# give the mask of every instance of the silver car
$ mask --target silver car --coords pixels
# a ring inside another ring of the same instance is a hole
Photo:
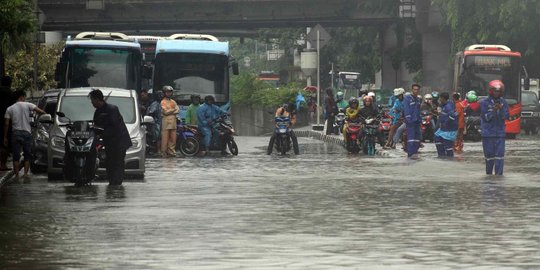
[[[126,125],[131,138],[133,146],[127,150],[125,160],[125,172],[127,177],[132,178],[143,178],[145,171],[146,133],[146,124],[153,124],[153,118],[148,116],[142,117],[138,108],[138,99],[136,91],[113,88],[99,88],[103,93],[107,103],[114,104],[118,107]],[[40,119],[53,122],[50,132],[48,147],[48,166],[47,171],[49,180],[55,180],[62,179],[63,161],[65,150],[65,144],[64,139],[67,131],[65,127],[59,125],[68,123],[68,119],[56,116],[52,120],[50,116],[44,115]],[[58,110],[64,113],[71,121],[84,120],[92,120],[94,115],[95,109],[92,105],[88,95],[92,88],[87,87],[62,90],[58,99]],[[104,164],[101,164],[97,174],[104,175]]]

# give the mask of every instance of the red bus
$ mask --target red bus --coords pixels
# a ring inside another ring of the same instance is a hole
[[[464,51],[456,53],[454,72],[454,91],[460,93],[463,97],[469,90],[475,90],[479,98],[488,96],[487,84],[492,80],[502,80],[505,86],[504,98],[508,101],[510,118],[506,122],[506,132],[509,137],[514,137],[520,133],[521,107],[521,101],[522,81],[528,81],[527,73],[522,63],[521,54],[518,52],[513,52],[509,47],[502,45],[486,45],[481,44],[468,46]],[[525,85],[525,89],[529,88]]]

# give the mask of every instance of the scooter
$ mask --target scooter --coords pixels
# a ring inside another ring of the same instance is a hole
[[[65,179],[75,183],[78,186],[89,185],[95,177],[100,162],[97,156],[98,134],[102,132],[102,129],[94,126],[92,121],[76,121],[72,122],[71,119],[67,118],[63,112],[57,112],[58,116],[66,118],[69,120],[68,124],[61,125],[67,127],[67,132],[65,138],[65,149],[63,175]]]
[[[177,126],[176,130],[177,140],[177,148],[184,156],[191,157],[197,155],[200,149],[200,140],[201,136],[199,131],[196,126],[191,125],[187,125],[182,122],[181,119],[177,119]]]
[[[238,155],[239,151],[238,152],[238,147],[234,139],[234,135],[235,131],[231,122],[228,114],[225,114],[218,117],[212,121],[214,123],[212,127],[213,130],[210,150],[217,150],[224,151],[227,147],[232,155]],[[213,135],[218,135],[217,138]]]
[[[379,121],[375,118],[369,118],[363,120],[364,124],[362,128],[362,147],[363,153],[371,156],[374,155],[376,150],[375,147],[377,135],[377,131],[379,127]]]
[[[359,152],[360,150],[359,144],[360,134],[362,126],[360,122],[358,121],[347,121],[347,129],[346,144],[346,148],[349,153],[353,153],[355,154]]]
[[[421,127],[422,137],[422,141],[424,142],[428,141],[433,142],[434,140],[434,129],[432,123],[433,115],[428,111],[423,111],[421,112],[422,122]]]
[[[340,109],[338,113],[338,114],[335,115],[335,118],[333,126],[334,128],[334,133],[339,135],[340,134],[342,133],[343,127],[345,123],[346,117],[345,113],[344,113],[343,109]]]
[[[272,136],[271,140],[275,140],[269,143],[269,145],[275,145],[277,151],[281,153],[281,155],[285,155],[291,148],[291,141],[292,143],[293,150],[296,155],[300,154],[299,153],[299,148],[297,139],[295,136],[291,136],[292,129],[290,127],[291,122],[289,117],[275,117],[276,126],[274,132],[274,136]],[[271,154],[270,148],[267,154]]]
[[[474,141],[476,142],[481,140],[481,132],[480,117],[478,116],[466,116],[465,119],[466,133],[465,131],[464,138],[466,140]]]
[[[383,140],[385,143],[388,139],[388,137],[390,130],[392,122],[392,119],[390,115],[389,114],[389,110],[385,108],[383,111],[382,115],[382,119],[379,122],[379,126],[378,128],[379,132],[383,134]]]

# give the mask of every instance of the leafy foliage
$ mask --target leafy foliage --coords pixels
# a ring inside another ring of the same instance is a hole
[[[6,64],[7,74],[12,77],[13,81],[12,86],[12,90],[23,90],[27,91],[33,88],[34,52],[34,47],[33,46],[19,50],[14,53],[9,55],[6,60]],[[38,89],[43,90],[47,90],[56,86],[54,78],[56,63],[63,45],[64,44],[60,43],[56,45],[50,46],[38,45]]]
[[[536,60],[540,58],[540,23],[540,16],[537,15],[540,8],[540,1],[532,0],[493,0],[489,1],[473,0],[455,0],[451,1],[441,0],[431,0],[434,4],[439,6],[445,19],[445,27],[449,28],[452,40],[452,50],[455,52],[462,50],[468,45],[480,43],[489,44],[502,44],[510,46],[515,51],[519,51],[523,53],[525,57],[525,63],[531,75],[535,76],[540,76],[540,62]]]
[[[32,0],[0,0],[0,76],[4,75],[5,70],[4,65],[5,54],[10,52],[15,48],[19,48],[21,44],[28,43],[29,39],[29,34],[34,30],[35,20],[33,16]]]
[[[252,105],[267,107],[275,107],[287,103],[294,103],[296,99],[296,95],[300,91],[301,87],[295,83],[278,88],[274,88],[265,82],[256,79],[256,75],[248,73],[244,73],[233,78],[231,82],[231,89],[232,101],[234,104],[251,106]]]

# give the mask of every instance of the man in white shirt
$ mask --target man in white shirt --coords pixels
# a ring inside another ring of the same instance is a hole
[[[19,162],[20,158],[21,148],[22,148],[24,159],[24,177],[27,177],[30,166],[32,138],[30,121],[31,123],[31,112],[34,111],[40,114],[44,114],[45,112],[32,103],[26,102],[26,95],[24,91],[17,91],[13,93],[16,100],[16,103],[10,106],[6,111],[4,118],[5,118],[4,138],[4,145],[8,146],[7,132],[11,120],[12,130],[12,152],[14,171],[17,178],[21,167]]]

